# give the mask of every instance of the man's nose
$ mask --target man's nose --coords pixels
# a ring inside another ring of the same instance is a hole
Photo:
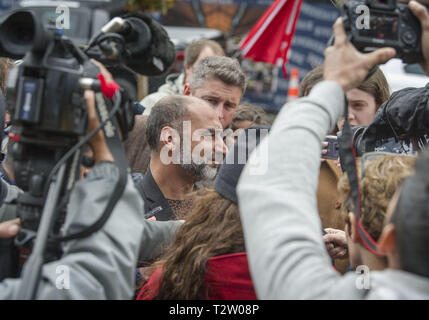
[[[219,153],[223,154],[224,157],[228,151],[228,148],[224,141],[224,140],[220,137],[216,139],[215,144],[215,153]]]
[[[219,119],[221,122],[222,124],[223,122],[223,108],[222,104],[219,103],[219,104],[215,106],[215,110]]]

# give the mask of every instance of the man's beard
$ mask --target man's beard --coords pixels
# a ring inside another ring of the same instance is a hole
[[[206,163],[198,164],[197,164],[193,161],[192,160],[190,164],[185,164],[181,161],[180,166],[185,170],[192,176],[196,178],[196,181],[206,180],[213,181],[216,176],[218,171],[219,165],[211,166]]]

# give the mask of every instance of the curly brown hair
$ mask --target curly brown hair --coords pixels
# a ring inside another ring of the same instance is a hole
[[[208,299],[210,289],[205,284],[206,264],[211,257],[245,251],[244,240],[238,208],[236,204],[218,194],[214,189],[202,189],[191,195],[193,200],[193,208],[186,220],[179,230],[172,244],[167,248],[163,254],[151,267],[148,273],[152,274],[157,268],[162,268],[163,272],[160,280],[160,284],[157,294],[153,299],[168,300]]]
[[[365,229],[375,241],[378,241],[382,230],[386,214],[387,207],[391,199],[395,192],[405,179],[413,172],[415,160],[416,157],[396,155],[383,155],[375,159],[365,162],[363,178],[360,181],[361,203],[361,213],[360,222]],[[345,172],[338,183],[338,190],[343,200],[341,208],[341,212],[345,217],[350,231],[350,227],[348,219],[348,212],[353,212],[354,208],[353,202],[350,193],[350,187],[348,178]],[[358,171],[361,172],[360,161],[358,161]]]

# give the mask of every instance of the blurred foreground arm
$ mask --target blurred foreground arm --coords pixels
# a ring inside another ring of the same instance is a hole
[[[276,120],[269,135],[252,154],[243,172],[238,187],[239,204],[250,268],[258,299],[298,299],[327,298],[337,286],[340,277],[332,268],[321,234],[321,224],[317,209],[316,193],[318,182],[322,141],[332,129],[344,110],[344,91],[359,84],[374,64],[381,63],[395,55],[394,50],[387,48],[381,49],[366,55],[360,53],[347,41],[341,19],[334,24],[335,45],[325,51],[324,81],[315,86],[308,97],[296,100],[281,111]],[[256,164],[267,162],[267,170],[263,175],[254,173]]]

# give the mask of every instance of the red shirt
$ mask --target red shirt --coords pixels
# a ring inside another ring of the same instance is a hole
[[[243,252],[218,256],[209,259],[206,270],[205,281],[208,288],[209,300],[256,300],[257,298],[255,293],[248,266],[247,253]],[[161,269],[157,269],[149,278],[147,283],[143,286],[136,300],[151,300],[156,295],[159,285],[159,280],[161,273]]]

